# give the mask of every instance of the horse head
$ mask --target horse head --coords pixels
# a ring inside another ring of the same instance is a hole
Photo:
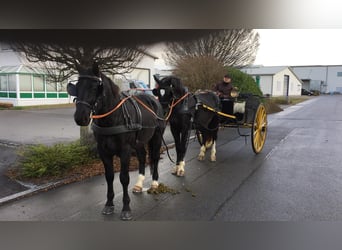
[[[83,66],[78,65],[77,69],[79,76],[78,80],[76,84],[68,83],[67,90],[70,95],[76,97],[76,110],[74,114],[74,119],[77,125],[81,126],[85,126],[89,125],[91,118],[90,119],[91,114],[94,110],[97,104],[98,97],[102,94],[103,90],[103,86],[102,82],[101,75],[98,65],[94,62],[93,66],[88,68]]]
[[[156,87],[157,88],[153,89],[153,94],[158,97],[159,102],[160,102],[164,109],[165,110],[171,104],[173,100],[176,100],[182,97],[186,92],[186,90],[183,85],[180,79],[176,77],[172,76],[168,76],[161,79],[160,79],[155,75],[154,74],[154,78],[157,83]]]

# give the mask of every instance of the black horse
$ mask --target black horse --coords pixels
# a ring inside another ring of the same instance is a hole
[[[160,152],[162,137],[165,127],[165,120],[158,118],[163,115],[163,110],[160,104],[153,96],[142,94],[135,96],[126,95],[119,91],[119,87],[112,82],[109,78],[99,71],[98,65],[95,62],[92,67],[88,68],[80,66],[78,68],[79,77],[76,85],[69,83],[67,88],[70,95],[77,97],[76,102],[76,110],[74,116],[75,123],[80,126],[88,126],[93,117],[92,127],[97,144],[98,153],[104,165],[105,171],[105,177],[107,184],[107,200],[104,208],[102,214],[111,214],[115,211],[113,201],[114,197],[113,184],[114,177],[113,166],[113,156],[117,155],[120,159],[121,164],[120,179],[123,189],[123,206],[121,214],[121,220],[127,220],[132,219],[130,204],[130,198],[128,193],[129,177],[129,165],[132,149],[136,150],[138,161],[139,159],[139,176],[138,181],[133,190],[142,191],[145,169],[146,153],[145,146],[147,143],[149,150],[149,156],[152,175],[152,183],[151,188],[158,188],[158,164],[160,157]]]
[[[207,148],[211,147],[211,161],[216,161],[216,142],[219,125],[219,121],[218,117],[215,113],[203,108],[201,104],[205,104],[217,110],[220,108],[220,100],[214,92],[210,91],[200,91],[193,94],[188,91],[179,78],[172,76],[165,77],[161,79],[154,75],[154,78],[157,83],[156,88],[152,91],[158,98],[163,107],[169,121],[171,132],[174,138],[177,156],[176,165],[172,170],[172,173],[178,176],[183,176],[185,172],[184,168],[185,164],[184,158],[187,150],[189,136],[192,128],[195,128],[201,147],[198,159],[202,161],[205,157],[205,153]]]

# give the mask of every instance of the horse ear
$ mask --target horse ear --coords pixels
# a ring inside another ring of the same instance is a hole
[[[154,75],[153,76],[154,80],[159,84],[160,82],[159,78],[156,74]]]
[[[78,63],[77,62],[75,66],[78,73],[80,73],[84,71],[84,67],[83,67]]]
[[[92,70],[95,76],[100,77],[100,73],[99,66],[97,62],[94,62],[93,65]]]

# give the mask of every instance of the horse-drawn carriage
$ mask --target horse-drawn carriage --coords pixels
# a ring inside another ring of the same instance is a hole
[[[240,134],[240,128],[250,129],[250,134],[253,151],[257,154],[262,151],[266,139],[267,131],[267,119],[266,110],[259,97],[251,94],[238,94],[236,91],[232,92],[232,98],[220,100],[218,96],[212,91],[197,91],[193,93],[188,92],[187,89],[178,78],[172,76],[159,79],[155,76],[155,81],[158,83],[154,93],[158,98],[168,116],[172,133],[175,140],[177,159],[177,163],[172,172],[179,176],[183,176],[185,171],[184,169],[185,163],[184,159],[187,148],[187,143],[190,133],[191,128],[195,129],[197,138],[201,146],[200,152],[198,156],[198,160],[204,160],[206,149],[211,147],[210,161],[216,161],[216,144],[217,134],[220,127],[233,127],[238,129],[240,135],[247,136],[249,134]]]
[[[251,143],[253,151],[257,154],[261,152],[263,148],[266,139],[267,131],[267,116],[265,107],[261,101],[259,96],[257,96],[250,94],[240,94],[236,93],[236,96],[228,99],[221,99],[221,108],[218,110],[205,104],[199,104],[198,106],[211,112],[213,112],[219,116],[219,123],[221,127],[237,128],[240,136],[251,136]],[[240,128],[244,128],[251,129],[249,134],[240,134]],[[198,132],[196,133],[198,140],[202,139],[202,134]]]
[[[251,128],[252,145],[254,152],[259,153],[264,145],[267,129],[267,121],[265,108],[253,95],[245,98],[237,97],[230,105],[231,110],[226,113],[222,111],[221,103],[216,94],[212,92],[201,92],[193,94],[187,91],[178,78],[168,77],[161,80],[155,77],[159,87],[153,90],[158,99],[146,94],[136,95],[129,95],[122,92],[114,82],[99,70],[98,66],[95,62],[92,67],[77,66],[79,77],[76,84],[68,83],[67,90],[69,94],[76,97],[76,107],[74,118],[77,125],[87,126],[91,123],[97,144],[98,152],[104,166],[107,185],[107,199],[102,213],[107,215],[114,213],[114,197],[113,182],[114,178],[113,163],[113,155],[119,156],[121,165],[120,174],[120,180],[123,190],[123,204],[121,215],[121,220],[132,220],[130,198],[128,193],[129,177],[129,160],[131,156],[131,150],[135,149],[139,163],[139,173],[138,180],[134,186],[133,192],[142,192],[143,182],[145,178],[146,144],[148,148],[152,178],[151,188],[156,189],[158,185],[158,166],[163,134],[168,120],[176,144],[177,162],[171,173],[183,177],[185,163],[184,158],[187,148],[190,132],[194,124],[201,146],[201,151],[197,159],[203,160],[208,141],[212,141],[211,160],[216,161],[216,153],[215,144],[218,128],[222,125],[229,127],[244,127]],[[165,119],[162,113],[167,113]]]

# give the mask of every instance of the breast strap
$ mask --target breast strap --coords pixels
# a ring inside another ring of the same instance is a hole
[[[135,111],[137,115],[137,121],[133,121],[127,107],[128,103],[128,102],[123,102],[121,111],[122,110],[124,118],[124,123],[126,124],[121,125],[117,125],[109,127],[103,127],[99,126],[93,122],[91,125],[91,129],[96,133],[102,135],[113,135],[130,132],[137,131],[138,131],[144,128],[154,128],[157,126],[151,127],[143,127],[142,124],[142,114],[140,109],[135,99],[133,98],[128,98],[128,101],[130,101],[133,106]],[[129,96],[125,93],[121,93],[124,97],[125,97]]]

